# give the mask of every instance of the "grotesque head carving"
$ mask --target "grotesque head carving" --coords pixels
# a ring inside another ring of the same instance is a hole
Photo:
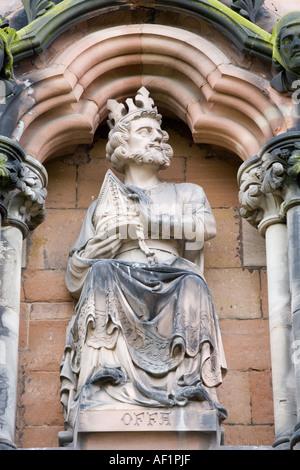
[[[277,23],[274,28],[272,33],[273,43],[273,64],[274,70],[278,73],[271,82],[271,86],[279,92],[293,91],[293,82],[298,79],[300,79],[300,11],[293,11],[283,16]]]

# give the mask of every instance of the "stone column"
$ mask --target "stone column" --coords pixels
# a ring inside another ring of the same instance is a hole
[[[291,148],[287,171],[288,179],[286,186],[286,191],[285,200],[282,206],[282,212],[286,215],[288,231],[289,269],[290,281],[291,303],[292,324],[293,332],[292,355],[295,371],[297,410],[297,421],[291,441],[291,448],[300,449],[300,133],[298,133],[298,137]]]
[[[274,409],[275,431],[275,438],[274,447],[280,449],[290,447],[290,441],[296,422],[296,393],[294,369],[292,358],[292,335],[291,302],[289,283],[289,274],[287,228],[285,215],[282,210],[285,194],[283,187],[285,179],[286,171],[281,162],[276,159],[276,152],[278,141],[273,139],[261,149],[259,154],[246,162],[241,166],[238,176],[240,191],[241,213],[251,224],[258,228],[261,235],[265,237],[266,245],[268,285],[269,313]]]
[[[281,216],[286,218],[288,242],[288,255],[289,281],[291,300],[291,316],[293,339],[291,346],[291,357],[294,367],[295,386],[296,396],[297,422],[290,443],[290,448],[299,447],[300,437],[300,358],[299,354],[300,340],[300,229],[300,138],[300,131],[292,131],[285,134],[280,135],[273,139],[265,145],[262,156],[266,170],[266,174],[272,174],[276,169],[276,177],[272,182],[274,190],[280,191],[283,199],[281,206]],[[286,379],[287,388],[289,383],[289,375]]]
[[[38,162],[25,154],[20,146],[9,138],[0,137],[0,201],[1,223],[0,258],[0,449],[11,449],[15,448],[14,440],[17,390],[18,354],[19,322],[20,292],[22,250],[23,239],[27,236],[29,230],[33,230],[45,217],[44,207],[46,194],[47,174],[43,166]]]
[[[289,262],[290,280],[291,302],[292,321],[293,333],[293,341],[292,345],[293,351],[293,360],[295,368],[296,393],[297,405],[297,423],[294,434],[291,440],[291,447],[297,446],[297,448],[300,448],[299,441],[300,443],[300,197],[297,205],[291,207],[287,207],[288,244],[289,248]]]
[[[295,389],[294,368],[292,363],[291,350],[292,340],[291,307],[289,285],[288,258],[287,243],[287,228],[285,224],[275,224],[268,227],[265,234],[266,244],[269,311],[270,342],[271,346],[273,391],[274,403],[275,431],[276,440],[272,446],[280,448],[284,447],[289,448],[289,443],[294,426],[296,422],[296,410]]]

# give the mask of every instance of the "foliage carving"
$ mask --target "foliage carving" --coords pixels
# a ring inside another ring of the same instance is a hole
[[[23,5],[27,16],[29,24],[30,23],[36,19],[38,17],[43,15],[47,10],[53,6],[55,6],[53,2],[49,0],[22,0]]]
[[[256,22],[256,18],[261,7],[264,2],[264,0],[234,0],[231,6],[232,10],[236,11],[237,12],[242,16],[248,19],[252,22],[254,23]]]

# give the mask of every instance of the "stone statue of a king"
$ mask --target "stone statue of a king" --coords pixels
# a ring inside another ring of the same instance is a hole
[[[107,172],[98,197],[88,209],[80,234],[69,256],[66,280],[69,291],[78,300],[75,314],[68,327],[65,350],[61,366],[61,396],[67,428],[74,427],[78,405],[117,408],[124,406],[153,407],[186,407],[193,400],[216,410],[221,422],[226,416],[226,410],[217,402],[216,387],[220,385],[226,369],[226,365],[218,322],[211,295],[203,275],[203,243],[216,235],[215,220],[203,189],[197,185],[189,183],[174,184],[158,180],[158,171],[169,166],[173,151],[167,143],[169,134],[161,130],[161,118],[147,90],[142,86],[134,99],[127,99],[124,105],[114,100],[108,100],[108,123],[110,127],[107,155],[113,168],[124,175],[123,184],[111,170]]]

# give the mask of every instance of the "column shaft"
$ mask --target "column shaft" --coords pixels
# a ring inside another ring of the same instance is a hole
[[[293,349],[299,350],[300,346],[300,205],[293,206],[287,212],[288,240],[289,252],[290,289],[291,293],[291,307],[293,331]],[[300,421],[300,358],[298,354],[294,354],[295,377],[296,383],[297,408],[298,422]]]
[[[268,289],[270,335],[274,407],[275,435],[276,439],[274,446],[286,443],[289,447],[289,441],[294,429],[297,418],[295,394],[295,389],[294,368],[291,356],[292,330],[290,304],[289,275],[288,266],[288,252],[287,229],[285,224],[275,224],[268,227],[265,234],[266,242]]]
[[[2,229],[0,247],[0,271],[1,275],[0,294],[0,446],[9,446],[14,447],[14,442],[16,411],[18,360],[19,317],[20,301],[20,289],[22,249],[22,243],[23,239],[21,231],[15,227],[6,227]]]

